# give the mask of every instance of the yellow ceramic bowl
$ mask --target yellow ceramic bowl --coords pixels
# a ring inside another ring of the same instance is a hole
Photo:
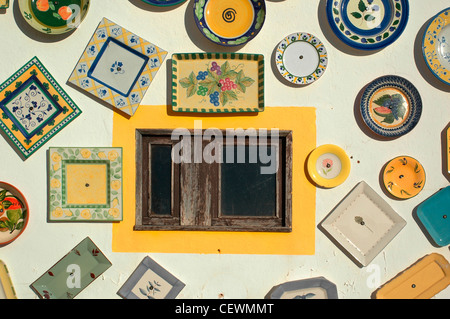
[[[349,175],[351,167],[350,160],[345,151],[341,148],[335,145],[330,144],[326,144],[316,148],[309,156],[307,163],[307,168],[310,178],[319,186],[327,188],[333,188],[343,183]]]
[[[416,196],[424,187],[426,178],[423,166],[414,158],[407,156],[400,156],[393,159],[386,164],[383,174],[383,182],[386,190],[394,196],[401,199],[407,199]]]

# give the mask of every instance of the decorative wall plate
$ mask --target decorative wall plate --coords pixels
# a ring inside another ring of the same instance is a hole
[[[62,148],[49,148],[49,178],[49,201],[48,220],[66,222],[105,222],[120,221],[123,219],[122,184],[122,148]]]
[[[105,256],[88,236],[34,282],[29,287],[42,299],[72,299],[75,297],[90,284],[112,266],[111,262]]]
[[[333,188],[343,183],[349,175],[351,167],[350,159],[343,149],[335,145],[330,144],[326,144],[316,148],[316,149],[312,151],[307,160],[307,167],[308,173],[312,180],[319,186],[327,188]]]
[[[422,100],[418,91],[412,83],[402,77],[392,76],[384,76],[377,79],[370,83],[364,91],[360,103],[360,109],[362,118],[368,127],[375,133],[381,136],[392,138],[401,136],[411,131],[419,122],[422,112]]]
[[[142,1],[152,5],[165,7],[166,6],[173,6],[184,2],[187,0],[142,0]]]
[[[322,228],[345,250],[354,258],[356,262],[364,267],[370,263],[400,231],[406,225],[406,221],[396,213],[388,203],[380,196],[366,183],[362,181],[345,197],[321,223]]]
[[[421,164],[414,158],[407,156],[400,156],[393,159],[386,164],[383,174],[383,183],[387,191],[397,198],[404,199],[408,199],[415,196],[423,189],[426,180],[425,171]]]
[[[401,272],[395,277],[386,283],[375,292],[375,299],[430,299],[438,293],[448,287],[450,283],[450,265],[443,255],[432,253],[422,258],[405,270]]]
[[[284,38],[277,47],[277,51],[275,55],[275,61],[277,68],[280,73],[286,80],[295,84],[309,84],[319,79],[324,73],[328,64],[328,57],[326,48],[320,40],[311,34],[298,32],[299,33],[293,33]]]
[[[438,246],[446,246],[450,244],[450,186],[445,187],[419,205],[417,209],[417,216],[431,237]]]
[[[29,221],[29,206],[23,194],[15,187],[5,182],[0,182],[0,246],[4,246],[16,240],[24,231]]]
[[[17,299],[16,293],[11,280],[8,269],[4,262],[0,260],[0,299]]]
[[[26,21],[35,29],[46,34],[61,34],[72,31],[77,28],[84,19],[88,12],[90,5],[90,0],[18,0],[19,8]]]
[[[269,293],[266,297],[268,299],[338,299],[338,294],[336,285],[323,277],[316,277],[318,278],[313,278],[294,281],[284,283],[280,285],[273,287]]]
[[[70,77],[69,82],[130,116],[134,115],[151,83],[156,75],[167,55],[166,51],[143,39],[105,18],[104,18],[98,26]]]
[[[81,114],[80,110],[42,64],[36,56],[25,65],[0,86],[0,129],[11,142],[22,158],[27,159],[56,134],[64,128],[73,120]]]
[[[239,112],[264,112],[264,56],[256,54],[226,53],[197,53],[183,54],[179,53],[172,56],[172,110],[178,112],[222,113]]]
[[[424,58],[427,65],[433,74],[440,80],[450,86],[450,8],[446,8],[437,14],[428,25],[424,33],[422,48]]]
[[[0,9],[5,9],[9,8],[9,0],[0,0]]]
[[[147,256],[142,261],[133,273],[119,290],[117,294],[125,299],[175,299],[180,292],[185,286],[185,284],[175,277],[149,257]]]
[[[194,0],[194,18],[199,29],[205,37],[214,43],[225,46],[235,46],[245,44],[254,38],[259,32],[264,24],[266,12],[265,0],[229,0],[225,1],[217,0]]]
[[[402,33],[407,25],[409,14],[409,5],[408,0],[327,0],[327,17],[331,28],[338,38],[346,44],[357,49],[364,50],[374,50],[383,48],[393,43]]]

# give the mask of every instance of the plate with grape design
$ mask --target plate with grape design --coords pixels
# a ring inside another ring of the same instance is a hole
[[[420,193],[425,184],[426,178],[424,169],[420,162],[409,156],[399,156],[388,162],[385,167],[383,173],[383,184],[388,192],[397,198],[402,199],[408,199],[413,197]]]
[[[420,119],[422,111],[422,102],[420,94],[413,84],[407,80],[399,76],[387,75],[374,80],[366,87],[362,95],[360,103],[360,108],[362,119],[371,130],[378,135],[385,137],[392,138],[401,136],[411,131],[418,123]]]

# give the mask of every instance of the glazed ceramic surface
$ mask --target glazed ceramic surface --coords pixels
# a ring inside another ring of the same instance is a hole
[[[408,199],[417,195],[423,188],[425,184],[426,178],[424,169],[420,163],[414,158],[407,156],[401,156],[393,159],[386,164],[383,174],[383,182],[386,189],[394,196],[401,199]]]
[[[422,49],[425,61],[430,70],[438,79],[447,84],[450,85],[450,8],[447,8],[437,14],[432,20],[425,31],[423,40]]]
[[[349,175],[351,167],[350,161],[347,155],[343,149],[335,145],[326,144],[316,148],[309,156],[307,163],[307,167],[309,175],[318,186],[329,188],[336,187],[344,182]]]
[[[203,35],[214,43],[225,46],[234,46],[244,44],[253,39],[259,32],[264,24],[266,12],[265,0],[229,0],[225,1],[217,0],[194,0],[194,18],[199,29]]]
[[[362,266],[367,266],[387,245],[400,231],[406,224],[405,220],[394,211],[390,205],[367,184],[363,181],[358,184],[333,210],[322,222],[321,225],[326,232],[346,251]]]
[[[192,54],[173,54],[172,59],[172,109],[177,112],[225,113],[232,112],[260,112],[264,110],[264,55],[229,53],[194,53]]]
[[[87,237],[76,246],[60,260],[43,274],[43,275],[29,286],[41,299],[73,299],[77,295],[113,265],[112,264],[89,237]]]
[[[69,82],[91,95],[104,101],[125,114],[130,116],[134,115],[151,83],[159,70],[167,54],[166,51],[130,32],[105,18],[100,23],[77,64],[70,77]]]
[[[349,46],[362,50],[374,50],[383,48],[393,43],[401,35],[405,28],[408,20],[409,12],[409,5],[408,0],[327,0],[327,15],[330,26],[339,39]]]
[[[81,114],[81,110],[77,106],[60,86],[38,59],[35,57],[20,69],[5,82],[0,86],[0,128],[4,134],[12,143],[21,157],[26,159],[32,155],[55,135]]]
[[[23,194],[15,187],[5,182],[0,182],[0,247],[11,243],[17,239],[23,232],[28,224],[29,216],[29,209],[28,204]]]
[[[338,299],[338,294],[336,285],[323,277],[318,277],[316,278],[312,278],[288,282],[284,283],[273,288],[269,294],[267,299]]]
[[[90,0],[18,0],[21,13],[27,22],[35,29],[41,32],[49,34],[60,34],[72,31],[77,28],[84,19],[88,12],[90,4]]]
[[[122,148],[64,148],[49,148],[49,162],[48,167],[49,175],[49,203],[48,220],[53,221],[78,222],[119,221],[123,219],[122,186]]]
[[[162,7],[169,6],[173,6],[184,2],[187,0],[141,0],[144,2],[152,5],[159,6],[164,6]]]
[[[10,278],[8,269],[6,265],[3,261],[0,260],[0,299],[17,299],[17,298],[14,287]]]
[[[418,91],[412,83],[405,79],[397,76],[384,76],[375,80],[368,85],[363,93],[360,104],[360,109],[362,118],[369,128],[375,133],[381,136],[392,138],[401,136],[411,131],[419,122],[422,112],[422,100]]]
[[[447,155],[446,153],[447,159],[447,165],[448,173],[450,173],[450,126],[447,130]]]
[[[118,295],[125,299],[175,299],[176,297],[185,286],[185,284],[175,277],[149,257],[145,257],[133,273],[124,284],[118,292]]]
[[[0,0],[0,9],[5,9],[9,8],[9,0]]]
[[[275,61],[277,68],[280,73],[286,80],[295,84],[309,84],[319,79],[324,73],[328,64],[328,57],[326,48],[318,38],[308,33],[293,33],[284,38],[277,47],[277,51],[275,57]]]

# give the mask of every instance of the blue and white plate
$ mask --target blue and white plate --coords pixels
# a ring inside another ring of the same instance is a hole
[[[374,50],[383,48],[391,44],[401,35],[405,28],[408,21],[409,11],[409,5],[408,0],[327,0],[326,12],[329,23],[336,36],[346,44],[357,49],[364,50]]]
[[[144,2],[152,5],[159,6],[172,6],[177,5],[186,1],[187,0],[141,0]]]

